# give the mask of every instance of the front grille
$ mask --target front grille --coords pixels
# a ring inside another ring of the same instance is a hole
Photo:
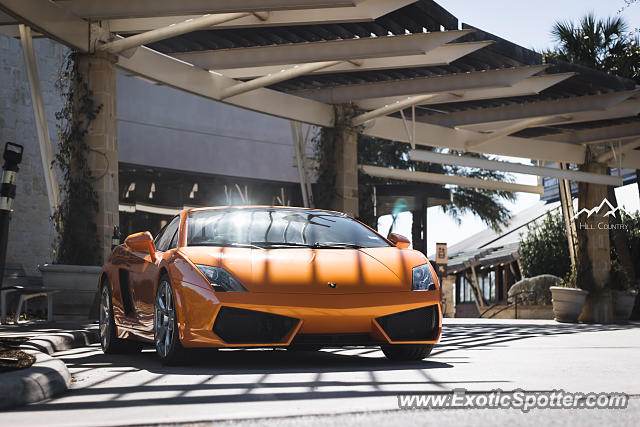
[[[437,306],[429,306],[380,317],[376,319],[378,323],[389,337],[391,341],[425,341],[434,340],[437,338],[439,326],[439,316]]]
[[[292,346],[310,344],[328,346],[338,346],[361,345],[372,345],[376,344],[369,334],[348,333],[350,334],[298,334],[293,340],[291,344]]]
[[[281,342],[284,338],[297,324],[300,320],[293,318],[269,313],[223,306],[220,310],[214,324],[213,331],[216,334],[227,343],[236,344],[277,343]]]

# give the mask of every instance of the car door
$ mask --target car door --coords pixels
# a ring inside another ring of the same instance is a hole
[[[154,245],[156,249],[156,259],[152,259],[149,254],[139,254],[140,260],[131,271],[132,280],[131,280],[134,305],[139,328],[145,331],[153,331],[153,322],[156,282],[158,275],[159,261],[162,257],[163,253],[170,249],[173,242],[177,240],[177,235],[180,221],[180,217],[176,216],[169,223],[158,235],[154,241]]]

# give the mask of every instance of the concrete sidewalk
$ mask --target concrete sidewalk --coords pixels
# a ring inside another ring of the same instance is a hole
[[[294,425],[310,421],[312,425],[419,425],[433,422],[458,425],[502,424],[525,425],[631,425],[640,413],[640,385],[637,373],[640,369],[640,324],[606,325],[565,324],[540,320],[445,319],[442,339],[429,358],[420,362],[393,363],[385,358],[378,348],[325,349],[318,352],[298,352],[259,350],[205,352],[190,365],[169,367],[160,365],[152,349],[129,355],[104,355],[98,344],[57,353],[56,357],[64,361],[73,377],[70,393],[41,403],[24,406],[2,414],[2,421],[8,425],[86,426],[168,424],[226,422],[230,425],[264,425],[267,420],[275,425]],[[411,393],[443,394],[461,388],[473,392],[486,392],[496,389],[509,390],[550,391],[558,389],[574,392],[623,392],[632,396],[627,410],[533,410],[528,413],[512,410],[476,410],[398,411],[398,394]]]
[[[18,407],[26,404],[39,402],[62,394],[69,390],[71,383],[71,374],[63,361],[50,356],[54,353],[90,345],[99,341],[98,332],[96,326],[91,324],[74,322],[58,323],[35,322],[16,325],[4,325],[0,327],[0,338],[9,337],[23,337],[29,339],[19,347],[27,353],[34,355],[36,360],[30,368],[0,373],[0,410]]]

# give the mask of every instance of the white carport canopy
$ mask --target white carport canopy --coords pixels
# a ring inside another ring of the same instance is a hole
[[[565,64],[543,65],[537,54],[464,24],[461,29],[456,18],[430,0],[187,0],[178,2],[173,0],[0,0],[0,31],[17,37],[19,23],[82,52],[106,51],[118,56],[118,66],[133,74],[213,100],[307,124],[319,126],[334,126],[334,104],[353,103],[363,112],[352,120],[365,135],[410,143],[416,149],[410,154],[414,160],[532,174],[593,183],[622,184],[619,177],[604,177],[563,169],[562,164],[582,164],[588,144],[605,144],[608,150],[597,159],[613,166],[640,169],[640,120],[640,93],[633,82]],[[483,183],[451,176],[363,167],[365,173],[414,181],[540,193],[540,187],[497,182]],[[502,162],[472,163],[466,157],[422,153],[418,146],[508,156],[557,163],[558,167],[516,166]]]

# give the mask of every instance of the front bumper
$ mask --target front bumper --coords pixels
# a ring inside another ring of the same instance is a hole
[[[215,293],[209,289],[183,282],[176,290],[178,317],[181,343],[186,347],[283,347],[300,344],[317,344],[327,346],[369,345],[411,343],[427,344],[438,342],[441,329],[441,312],[439,291],[421,291],[323,295],[307,294],[233,293]]]

